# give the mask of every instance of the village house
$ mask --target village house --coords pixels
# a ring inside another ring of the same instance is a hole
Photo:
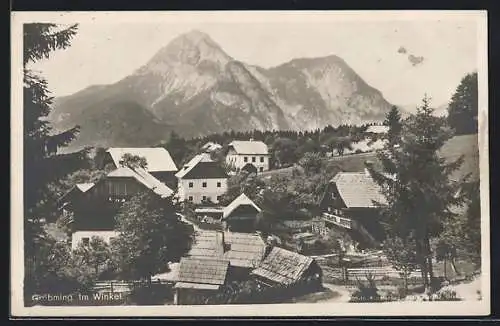
[[[109,173],[94,184],[77,184],[58,200],[59,207],[63,214],[71,223],[72,234],[71,239],[72,248],[75,248],[80,242],[88,243],[93,235],[103,238],[108,244],[116,234],[114,217],[122,203],[140,191],[148,190],[163,198],[171,196],[174,194],[173,190],[142,168],[119,167]]]
[[[370,174],[369,170],[366,168],[364,172],[339,172],[330,182],[320,202],[320,206],[323,211],[322,217],[324,221],[324,225],[330,228],[340,228],[345,230],[363,247],[369,247],[378,246],[384,238],[384,232],[380,222],[380,206],[385,205],[386,201],[379,187],[375,182]]]
[[[147,165],[145,168],[150,174],[170,187],[174,189],[176,185],[175,173],[177,172],[177,168],[170,154],[166,149],[161,147],[149,148],[124,148],[112,147],[107,150],[102,162],[102,167],[111,165],[115,169],[120,168],[120,162],[124,154],[128,154],[145,158]]]
[[[227,190],[227,180],[228,176],[224,168],[217,162],[211,159],[209,154],[203,153],[197,155],[184,165],[180,171],[175,174],[178,179],[178,196],[181,202],[188,201],[196,204],[209,203],[217,203],[221,200],[222,196]]]
[[[263,172],[269,170],[269,158],[270,156],[267,145],[261,141],[256,141],[252,140],[246,141],[232,141],[228,146],[228,151],[226,157],[226,163],[234,168],[237,173],[243,170],[253,173]]]
[[[257,220],[257,216],[262,210],[249,198],[243,193],[239,196],[223,209],[223,217],[222,215],[224,229],[239,232],[254,232],[255,230]]]
[[[251,275],[259,283],[267,287],[305,287],[308,291],[313,291],[322,285],[322,272],[321,268],[313,258],[291,251],[278,247],[273,247],[269,253],[256,269],[252,271]]]
[[[179,305],[183,305],[204,304],[206,299],[216,294],[227,281],[227,277],[229,266],[229,261],[215,258],[215,259],[205,257],[201,258],[183,257],[180,261],[178,269],[177,281],[174,287],[174,304]]]

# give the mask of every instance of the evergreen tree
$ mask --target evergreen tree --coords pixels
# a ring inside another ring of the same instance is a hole
[[[35,291],[42,286],[43,278],[36,273],[37,265],[43,263],[39,260],[37,251],[46,246],[42,243],[48,239],[43,229],[43,221],[55,217],[54,203],[58,194],[54,190],[54,184],[69,173],[78,169],[85,160],[88,151],[84,150],[70,154],[58,154],[58,149],[67,146],[75,137],[79,130],[78,126],[62,132],[57,132],[53,130],[47,118],[51,110],[53,100],[48,89],[47,80],[30,69],[30,64],[42,59],[47,59],[53,51],[68,48],[77,31],[77,25],[61,28],[55,24],[37,23],[24,24],[23,37],[24,46],[23,59],[24,68],[23,89],[23,120],[24,164],[23,168],[24,176],[24,201],[25,213],[24,226],[25,254],[27,270],[26,275],[28,279],[25,288],[26,292]]]
[[[398,146],[387,146],[377,154],[383,166],[383,172],[371,170],[374,179],[380,186],[384,194],[386,201],[382,207],[382,214],[385,218],[389,236],[404,239],[412,237],[415,243],[417,261],[421,269],[424,284],[428,290],[432,283],[433,279],[432,258],[430,240],[438,235],[442,230],[443,223],[455,215],[452,211],[453,207],[460,204],[461,198],[455,196],[460,185],[450,180],[451,173],[460,167],[463,161],[463,156],[449,164],[439,157],[438,152],[445,142],[452,137],[451,131],[447,126],[446,119],[433,116],[433,110],[429,106],[429,99],[425,96],[422,106],[418,108],[417,113],[411,116],[404,122]]]
[[[119,236],[112,244],[113,257],[120,273],[123,277],[135,279],[139,278],[151,281],[151,277],[158,273],[168,269],[168,262],[177,261],[188,251],[192,239],[191,230],[186,224],[182,222],[177,214],[178,207],[171,197],[161,198],[152,192],[148,191],[139,193],[123,204],[116,217],[117,229]]]
[[[401,119],[401,115],[397,107],[393,106],[387,115],[386,119],[385,119],[383,124],[389,128],[387,135],[387,139],[390,145],[393,146],[398,143],[401,135],[402,123]]]
[[[451,127],[455,129],[455,133],[459,135],[464,134],[470,134],[477,133],[478,129],[478,123],[477,119],[478,115],[478,90],[477,71],[466,75],[461,81],[450,101],[448,109],[448,121]]]

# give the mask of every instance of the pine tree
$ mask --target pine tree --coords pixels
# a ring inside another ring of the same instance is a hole
[[[429,99],[425,97],[422,105],[415,114],[404,121],[398,146],[387,145],[378,155],[383,167],[383,172],[371,170],[373,178],[381,187],[387,202],[382,208],[382,214],[385,219],[389,236],[405,239],[412,237],[415,243],[417,261],[421,269],[424,284],[428,290],[432,283],[433,279],[432,258],[430,240],[438,235],[442,230],[443,223],[454,216],[452,207],[459,204],[461,199],[455,196],[460,185],[450,180],[450,174],[461,166],[463,160],[463,156],[450,163],[446,163],[444,159],[439,157],[438,152],[447,140],[451,138],[452,132],[447,126],[446,119],[433,116],[433,110],[429,106]]]
[[[393,106],[387,115],[386,119],[384,120],[383,124],[389,128],[387,135],[387,139],[390,145],[393,146],[398,143],[400,138],[402,126],[401,115],[397,107]]]
[[[478,88],[477,71],[466,75],[461,81],[450,101],[448,109],[448,120],[451,127],[454,128],[457,135],[478,133],[478,123],[477,119],[478,115]]]
[[[74,171],[80,167],[86,155],[86,150],[71,154],[56,154],[59,148],[67,146],[75,137],[79,130],[78,126],[59,133],[53,130],[47,118],[51,110],[53,100],[48,89],[47,81],[29,68],[30,64],[42,59],[47,59],[53,51],[64,49],[70,46],[70,41],[77,33],[77,25],[73,25],[65,29],[53,24],[37,23],[24,24],[23,36],[24,48],[23,59],[24,67],[23,106],[24,114],[23,118],[24,164],[24,198],[25,216],[24,225],[25,255],[28,267],[26,272],[27,278],[32,278],[26,282],[35,288],[24,287],[26,291],[36,290],[43,281],[42,276],[37,276],[35,272],[37,264],[43,264],[36,258],[41,256],[36,252],[44,246],[47,236],[43,230],[43,221],[53,217],[55,200],[57,195],[54,190],[54,184],[69,173]]]

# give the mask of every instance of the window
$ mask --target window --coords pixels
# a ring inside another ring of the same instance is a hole
[[[207,186],[207,182],[203,182],[202,185],[203,188],[206,188]]]
[[[252,162],[256,162],[256,157],[252,157]]]
[[[222,199],[222,195],[221,197],[220,195],[216,197],[217,201],[220,201]]]
[[[244,162],[248,162],[248,157],[245,156],[244,158]]]
[[[260,162],[263,163],[264,161],[264,157],[260,157]]]
[[[207,198],[206,196],[202,196],[202,200],[204,201],[208,199]]]
[[[220,188],[221,186],[221,182],[217,182],[217,187]]]
[[[189,201],[193,201],[193,196],[189,196],[188,199]]]
[[[89,245],[89,243],[90,239],[88,237],[84,237],[83,239],[82,237],[82,241],[83,245]]]
[[[263,167],[261,167],[259,168],[260,172],[263,172]]]
[[[188,188],[193,188],[193,182],[189,182],[188,186],[190,187]]]

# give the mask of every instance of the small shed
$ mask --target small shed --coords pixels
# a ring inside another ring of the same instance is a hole
[[[268,287],[282,287],[305,286],[312,289],[322,285],[322,271],[320,267],[314,259],[279,247],[274,247],[258,267],[251,274],[258,282]]]
[[[257,215],[261,210],[254,202],[243,193],[227,206],[224,208],[223,215],[223,219],[225,223],[227,229],[238,232],[252,232],[255,230],[255,226]]]
[[[174,304],[183,305],[204,304],[206,299],[216,294],[226,282],[229,265],[229,261],[215,258],[197,258],[185,257],[180,260],[177,282],[174,287]]]

